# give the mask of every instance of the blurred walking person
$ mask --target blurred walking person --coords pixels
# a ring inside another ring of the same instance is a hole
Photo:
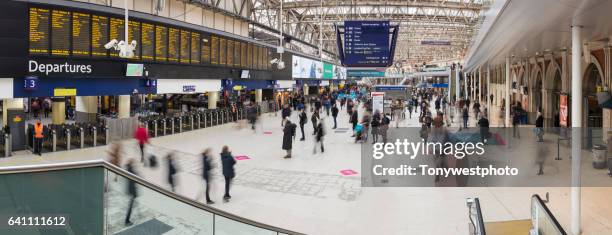
[[[304,141],[305,139],[304,126],[307,122],[308,118],[307,117],[306,111],[307,110],[303,109],[300,111],[299,118],[299,123],[301,131],[302,136],[300,140],[300,141]]]
[[[133,180],[129,180],[128,178],[127,183],[127,190],[128,194],[130,197],[130,199],[126,216],[124,222],[125,226],[130,226],[132,225],[131,218],[132,210],[134,205],[135,199],[138,195],[137,187],[136,186],[136,182]],[[126,165],[126,170],[130,173],[134,175],[138,176],[137,172],[134,169],[133,163],[134,161],[133,159],[129,159]]]
[[[337,118],[339,111],[339,109],[338,109],[336,104],[334,103],[331,109],[332,117],[333,117],[334,125],[332,129],[336,129],[337,127]]]
[[[200,155],[202,155],[202,159],[203,169],[202,176],[204,180],[205,186],[205,191],[206,203],[209,204],[214,204],[214,201],[211,200],[209,195],[211,176],[211,170],[214,168],[212,162],[212,158],[210,155],[211,150],[212,149],[208,148],[204,150],[204,152]]]
[[[358,113],[357,111],[353,111],[351,114],[350,118],[350,122],[352,125],[352,130],[356,130],[355,129],[358,123]],[[350,137],[354,137],[356,135],[354,134]]]
[[[141,156],[140,161],[146,166],[144,155],[145,144],[149,143],[149,137],[148,133],[146,129],[142,123],[141,122],[135,132],[134,136],[138,143],[140,150]]]
[[[290,120],[286,120],[285,126],[283,130],[283,135],[282,150],[286,150],[287,154],[283,157],[286,158],[291,158],[292,144],[295,136],[296,126],[297,125],[293,124]]]
[[[319,118],[319,111],[318,113],[316,109],[312,114],[311,119],[312,124],[313,128],[313,130],[315,130],[317,126]],[[316,131],[314,131],[313,134],[314,136],[316,133]]]
[[[323,142],[325,134],[325,129],[323,123],[323,121],[322,121],[320,122],[319,122],[315,129],[315,135],[316,133],[315,139],[315,143],[313,149],[313,154],[316,154],[317,145],[320,145],[321,151],[323,154],[324,152],[324,144]]]
[[[285,104],[281,112],[282,115],[280,116],[282,117],[281,126],[285,125],[284,124],[288,119],[291,115],[291,109],[288,104]]]
[[[535,124],[535,129],[534,129],[537,139],[538,142],[543,142],[543,137],[544,133],[543,128],[544,122],[542,114],[538,110],[537,117]]]
[[[375,111],[372,117],[371,125],[372,143],[373,144],[378,142],[379,128],[380,123],[381,119],[381,115],[379,110],[375,110]]]
[[[177,192],[175,191],[176,187],[176,182],[175,175],[176,175],[178,171],[174,160],[174,153],[169,153],[167,157],[167,161],[168,173],[167,178],[168,182],[170,185],[172,192]]]
[[[112,144],[111,149],[112,150],[106,152],[109,154],[108,162],[117,167],[121,168],[121,162],[122,158],[121,154],[122,150],[122,146],[120,142],[116,142]],[[116,182],[117,180],[118,175],[116,174],[115,173],[114,181]]]
[[[223,146],[221,154],[222,171],[225,181],[225,192],[223,198],[224,202],[228,202],[231,198],[230,193],[230,187],[232,179],[235,177],[235,171],[234,166],[236,163],[236,161],[230,151],[228,146]]]
[[[478,120],[478,125],[480,128],[480,132],[481,142],[485,144],[487,143],[487,139],[489,138],[489,125],[490,127],[489,121],[486,114],[482,114],[480,120]]]
[[[378,131],[382,138],[382,141],[385,145],[387,142],[387,134],[389,127],[391,121],[388,114],[383,114],[379,128],[379,130]]]

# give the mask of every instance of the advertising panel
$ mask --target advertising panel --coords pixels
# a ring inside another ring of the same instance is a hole
[[[302,78],[321,79],[323,74],[323,64],[319,61],[314,60],[297,56],[292,56],[292,78]]]
[[[324,61],[323,66],[323,70],[322,79],[333,79],[334,73],[334,66],[333,64],[325,63]]]
[[[374,111],[378,110],[382,112],[384,107],[384,98],[385,92],[371,92],[372,102],[372,107]]]
[[[560,126],[565,127],[569,126],[568,125],[568,96],[565,94],[561,94],[560,97],[560,115],[559,113]]]

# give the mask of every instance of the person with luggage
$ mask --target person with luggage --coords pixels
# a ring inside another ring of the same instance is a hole
[[[145,149],[145,144],[149,143],[149,136],[147,131],[143,123],[140,123],[134,134],[134,136],[138,143],[141,155],[140,161],[146,166],[144,155]]]

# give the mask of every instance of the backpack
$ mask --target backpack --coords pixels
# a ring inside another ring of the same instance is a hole
[[[158,164],[157,157],[154,155],[150,155],[148,161],[149,159],[149,166],[152,168],[156,168]]]
[[[385,115],[382,119],[382,125],[386,125],[390,124],[390,119],[386,116]]]

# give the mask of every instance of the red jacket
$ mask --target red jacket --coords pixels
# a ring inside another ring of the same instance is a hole
[[[142,145],[149,142],[148,141],[149,137],[147,131],[144,127],[138,127],[136,130],[134,135],[135,139],[137,139],[139,144]]]

